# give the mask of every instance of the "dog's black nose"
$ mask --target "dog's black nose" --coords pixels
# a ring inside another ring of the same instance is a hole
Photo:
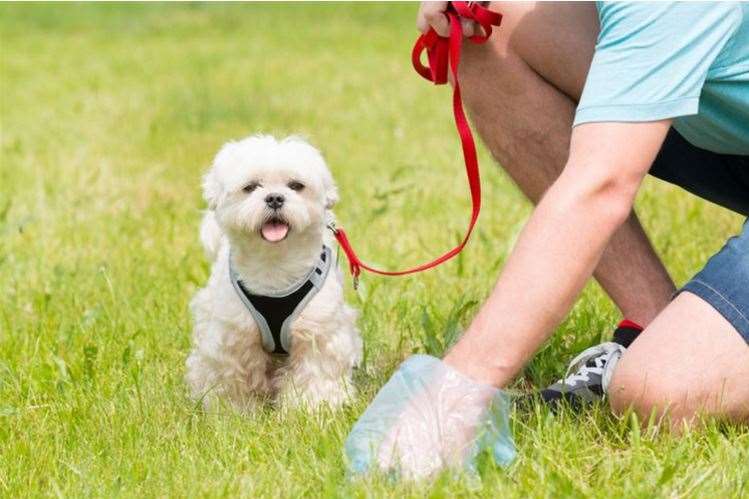
[[[282,207],[285,201],[285,197],[281,194],[277,193],[270,193],[265,197],[265,201],[268,206],[273,209],[278,209]]]

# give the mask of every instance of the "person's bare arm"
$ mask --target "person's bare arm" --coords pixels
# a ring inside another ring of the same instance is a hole
[[[591,275],[609,239],[630,213],[639,186],[659,151],[670,125],[670,120],[648,123],[591,123],[578,126],[573,130],[569,158],[563,173],[547,192],[529,220],[504,268],[497,285],[464,335],[443,360],[475,380],[503,387],[512,380],[570,310],[576,298]]]

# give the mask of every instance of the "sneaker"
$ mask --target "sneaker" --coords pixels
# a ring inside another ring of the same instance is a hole
[[[622,321],[615,331],[613,341],[593,346],[580,353],[570,364],[564,378],[551,385],[540,392],[543,401],[554,406],[563,400],[576,408],[586,404],[602,400],[607,390],[616,365],[626,349],[639,334],[641,330],[637,325],[629,321]]]

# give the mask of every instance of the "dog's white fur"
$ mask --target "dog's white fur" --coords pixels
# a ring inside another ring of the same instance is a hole
[[[324,242],[333,249],[333,240],[325,226],[332,217],[331,209],[338,199],[336,186],[323,158],[316,149],[300,138],[290,137],[279,141],[270,136],[258,135],[224,145],[204,178],[203,191],[209,208],[202,221],[200,237],[207,255],[213,264],[209,281],[192,299],[191,308],[194,320],[193,349],[187,361],[187,381],[193,396],[209,407],[221,397],[242,411],[250,411],[259,400],[273,398],[285,405],[314,407],[323,402],[337,407],[353,395],[352,369],[361,359],[362,343],[355,324],[356,312],[344,302],[341,272],[334,263],[321,289],[307,305],[291,326],[292,347],[288,359],[276,360],[263,349],[259,330],[252,316],[242,303],[230,281],[229,258],[246,286],[257,294],[281,291],[302,280],[317,262]],[[264,199],[268,193],[281,193],[286,199],[279,213],[290,227],[288,236],[280,242],[268,242],[260,236],[262,226],[271,215]],[[288,187],[293,180],[306,186],[299,192]],[[249,194],[243,189],[253,181],[261,185]]]

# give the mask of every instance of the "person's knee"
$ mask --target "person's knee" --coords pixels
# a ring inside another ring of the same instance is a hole
[[[634,366],[634,362],[630,361],[629,356],[625,355],[616,366],[614,374],[608,387],[607,393],[612,410],[617,414],[621,414],[630,408],[637,409],[637,406],[645,406],[643,398],[644,392],[643,381],[640,374]]]
[[[699,395],[694,389],[690,390],[686,379],[683,383],[673,379],[653,365],[635,355],[624,355],[617,366],[608,389],[608,396],[611,407],[615,413],[620,415],[629,410],[634,411],[642,422],[654,417],[656,421],[660,421],[664,416],[668,416],[673,422],[684,419],[689,419],[694,415],[695,403]]]
[[[465,42],[462,66],[466,69],[467,79],[492,77],[497,85],[497,80],[511,87],[515,83],[515,91],[522,92],[525,86],[512,77],[513,73],[530,71],[575,101],[579,99],[593,54],[598,33],[598,17],[595,5],[582,3],[528,2],[492,2],[491,9],[502,14],[501,26],[495,30],[488,43],[480,45]]]
[[[546,30],[538,30],[533,37],[525,34],[528,30],[525,26],[524,20],[531,16],[537,5],[533,2],[492,2],[488,8],[502,14],[501,25],[493,30],[493,34],[486,43],[477,44],[464,41],[461,60],[461,85],[470,86],[476,81],[485,81],[489,77],[492,86],[516,83],[517,79],[515,75],[528,69],[528,64],[524,59],[531,48],[539,43],[539,39]],[[549,57],[554,56],[549,49]]]
[[[724,317],[714,308],[698,296],[687,291],[678,295],[655,319],[626,351],[616,367],[607,391],[613,411],[620,413],[633,409],[644,421],[655,415],[658,422],[665,415],[672,423],[695,422],[704,416],[724,417],[737,421],[749,419],[749,386],[745,381],[749,375],[749,351],[744,340]]]
[[[509,47],[515,26],[503,21],[500,27],[495,28],[491,37],[486,43],[477,44],[464,40],[462,47],[460,67],[460,75],[461,85],[471,87],[475,83],[481,82],[489,78],[494,85],[502,85],[506,82],[513,81],[513,76],[525,63],[517,52]],[[492,8],[499,12],[506,12],[506,8],[500,3],[499,7],[493,4]]]

